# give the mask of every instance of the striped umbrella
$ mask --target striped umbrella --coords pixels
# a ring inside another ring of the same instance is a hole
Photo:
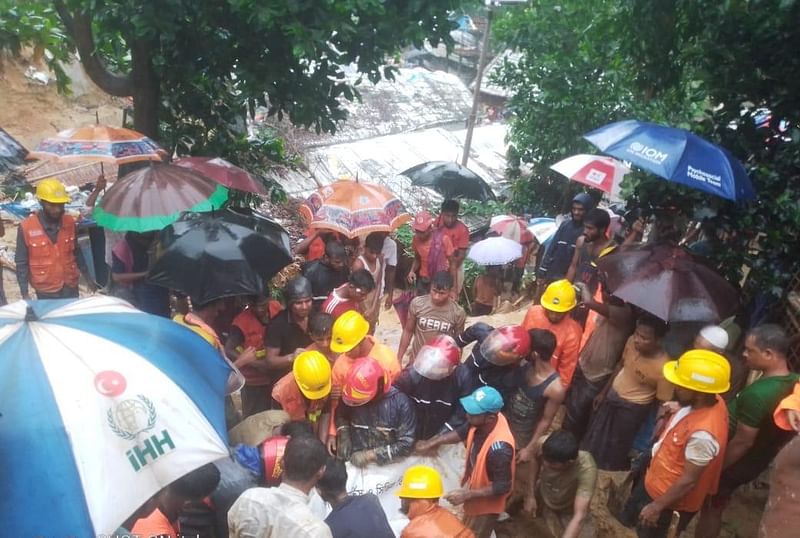
[[[573,181],[598,189],[609,194],[618,189],[625,175],[630,172],[630,168],[624,163],[612,157],[584,154],[579,154],[567,158],[553,164],[550,168]]]
[[[510,239],[522,244],[534,241],[534,235],[528,230],[528,226],[524,219],[511,215],[501,215],[490,218],[490,229],[505,238]]]
[[[55,136],[43,139],[27,157],[33,159],[68,161],[99,161],[116,165],[149,160],[160,161],[169,155],[150,138],[134,130],[112,127],[98,123],[83,127],[66,129]]]
[[[321,188],[309,196],[300,207],[300,212],[307,221],[310,227],[337,231],[350,238],[374,232],[390,232],[412,219],[401,202],[390,190],[375,184],[343,179]]]
[[[0,518],[5,536],[109,536],[156,492],[192,470],[228,455],[224,410],[225,383],[233,370],[217,351],[192,331],[167,319],[145,314],[116,298],[95,296],[79,300],[22,301],[0,308],[0,459]]]
[[[228,198],[228,190],[211,179],[186,168],[162,163],[152,163],[126,175],[111,186],[96,206],[93,213],[94,218],[99,225],[115,231],[131,231],[142,232],[160,230],[177,220],[183,212],[207,212],[221,208]]]

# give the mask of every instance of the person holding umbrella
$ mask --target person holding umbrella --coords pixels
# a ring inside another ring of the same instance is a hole
[[[24,219],[18,229],[15,258],[17,280],[22,298],[29,299],[29,287],[33,287],[38,299],[78,298],[79,294],[78,286],[81,273],[87,274],[85,261],[78,246],[76,221],[70,216],[65,214],[65,204],[71,200],[63,184],[55,178],[49,178],[40,182],[36,188],[36,196],[42,206],[41,210]]]
[[[594,206],[591,196],[587,193],[580,193],[573,198],[570,213],[570,217],[561,224],[550,242],[550,246],[545,252],[536,275],[541,280],[540,289],[544,289],[547,284],[565,277],[573,257],[576,243],[578,239],[584,232],[583,218],[585,213]]]
[[[643,479],[635,484],[621,516],[624,523],[635,527],[639,538],[666,537],[675,510],[679,513],[678,535],[684,530],[694,515],[700,510],[707,495],[716,493],[722,472],[728,439],[728,413],[725,403],[719,395],[730,387],[730,364],[721,355],[705,350],[689,350],[676,361],[670,361],[663,365],[663,375],[675,389],[676,398],[682,407],[670,418],[652,449],[652,458]]]

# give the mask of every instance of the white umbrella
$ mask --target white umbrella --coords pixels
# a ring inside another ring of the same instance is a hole
[[[499,265],[505,265],[522,257],[522,246],[518,242],[502,237],[491,237],[476,243],[472,246],[467,256],[471,260],[480,265],[486,266]]]
[[[567,158],[549,167],[553,170],[563,175],[569,179],[600,190],[606,193],[611,193],[621,182],[625,174],[630,173],[630,168],[622,162],[611,157],[586,154],[579,154]]]

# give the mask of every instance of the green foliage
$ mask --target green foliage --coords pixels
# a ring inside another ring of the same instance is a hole
[[[505,65],[498,81],[516,92],[510,104],[515,114],[511,127],[510,178],[520,178],[514,185],[511,207],[537,214],[556,213],[579,187],[548,170],[550,165],[571,154],[596,151],[580,135],[612,121],[633,118],[689,129],[729,149],[746,165],[759,197],[755,203],[739,205],[705,195],[639,172],[627,176],[622,192],[636,204],[674,205],[691,216],[694,210],[708,206],[719,214],[709,223],[717,229],[718,243],[712,262],[733,281],[739,281],[743,264],[751,269],[748,282],[756,289],[778,295],[797,266],[795,250],[800,241],[800,93],[796,92],[800,71],[800,3],[789,0],[767,0],[759,2],[723,2],[703,0],[692,2],[652,2],[644,0],[534,0],[526,8],[509,10],[498,21],[495,34],[504,44],[518,49],[523,55],[518,65]],[[755,128],[754,115],[768,110],[773,118],[767,127]],[[531,165],[532,176],[520,177],[521,163]]]
[[[42,1],[18,2],[14,0],[0,0],[0,54],[7,53],[15,56],[19,55],[23,46],[31,46],[39,52],[49,51],[52,56],[46,58],[49,67],[56,75],[59,91],[68,92],[68,81],[60,64],[67,60],[72,48],[70,41],[60,25],[50,2]]]
[[[411,248],[411,244],[413,237],[414,233],[410,225],[406,223],[398,228],[395,232],[395,237],[399,243],[403,246],[405,255],[412,258],[415,256]]]

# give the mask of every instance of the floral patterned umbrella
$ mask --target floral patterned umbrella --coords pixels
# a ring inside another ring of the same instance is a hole
[[[72,128],[59,132],[56,136],[46,138],[39,143],[35,150],[29,153],[28,158],[33,159],[67,161],[98,161],[118,165],[140,161],[160,161],[168,156],[167,152],[158,146],[154,141],[142,134],[129,129],[112,127],[101,124],[94,124],[83,127]]]
[[[300,211],[311,227],[337,231],[350,238],[374,232],[390,232],[407,222],[412,218],[398,198],[386,188],[372,183],[363,183],[356,180],[343,179],[321,188],[309,196],[300,207]]]

